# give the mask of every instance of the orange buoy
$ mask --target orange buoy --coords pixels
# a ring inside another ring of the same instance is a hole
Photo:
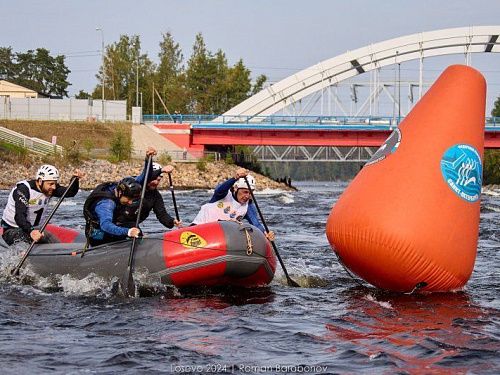
[[[446,69],[426,94],[353,180],[333,207],[327,222],[326,233],[331,245],[343,264],[360,277],[375,286],[387,290],[407,292],[419,287],[428,291],[449,291],[462,289],[473,271],[478,239],[484,134],[486,83],[479,71],[466,66],[453,65]]]

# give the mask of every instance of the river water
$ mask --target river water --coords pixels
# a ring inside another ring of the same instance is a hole
[[[289,272],[302,288],[288,288],[279,265],[275,278],[269,287],[251,290],[179,290],[171,288],[128,300],[113,294],[113,287],[93,277],[80,281],[65,276],[57,280],[35,279],[25,283],[15,283],[7,278],[7,265],[16,261],[11,254],[0,254],[0,355],[3,374],[47,373],[62,374],[138,374],[175,373],[294,374],[298,373],[321,374],[393,374],[500,374],[500,278],[500,191],[490,191],[482,195],[480,237],[474,272],[464,292],[427,295],[401,295],[384,293],[357,284],[338,264],[325,236],[325,223],[332,206],[347,184],[337,183],[299,183],[299,191],[294,193],[274,191],[260,192],[257,199],[271,229],[277,232],[277,244]],[[82,204],[88,193],[80,192],[76,198],[64,201],[53,220],[54,224],[83,229]],[[189,222],[212,193],[199,190],[177,193],[176,197],[183,222]],[[159,233],[163,229],[150,217],[143,226],[146,233]],[[5,206],[8,191],[0,191],[0,211]],[[166,206],[171,208],[170,193],[164,192]]]

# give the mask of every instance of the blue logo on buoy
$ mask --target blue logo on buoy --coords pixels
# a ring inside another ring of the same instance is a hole
[[[441,171],[444,179],[454,193],[463,199],[469,202],[475,202],[479,200],[481,190],[482,178],[482,163],[479,154],[475,148],[466,144],[458,144],[449,148],[444,154],[441,160]]]

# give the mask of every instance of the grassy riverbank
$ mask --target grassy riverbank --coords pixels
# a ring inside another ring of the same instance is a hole
[[[35,137],[50,142],[52,141],[52,136],[57,136],[57,144],[65,148],[71,148],[78,147],[83,150],[88,149],[109,149],[112,141],[118,134],[122,134],[126,139],[131,140],[132,128],[130,123],[122,122],[110,123],[71,121],[37,121],[15,120],[0,120],[0,126],[10,129],[30,137]]]

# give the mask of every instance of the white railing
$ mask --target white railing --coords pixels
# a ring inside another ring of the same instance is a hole
[[[26,148],[33,152],[41,154],[48,154],[53,153],[62,154],[63,150],[61,146],[57,145],[53,145],[52,143],[33,137],[29,137],[6,128],[0,126],[0,141],[2,141],[22,147]]]

